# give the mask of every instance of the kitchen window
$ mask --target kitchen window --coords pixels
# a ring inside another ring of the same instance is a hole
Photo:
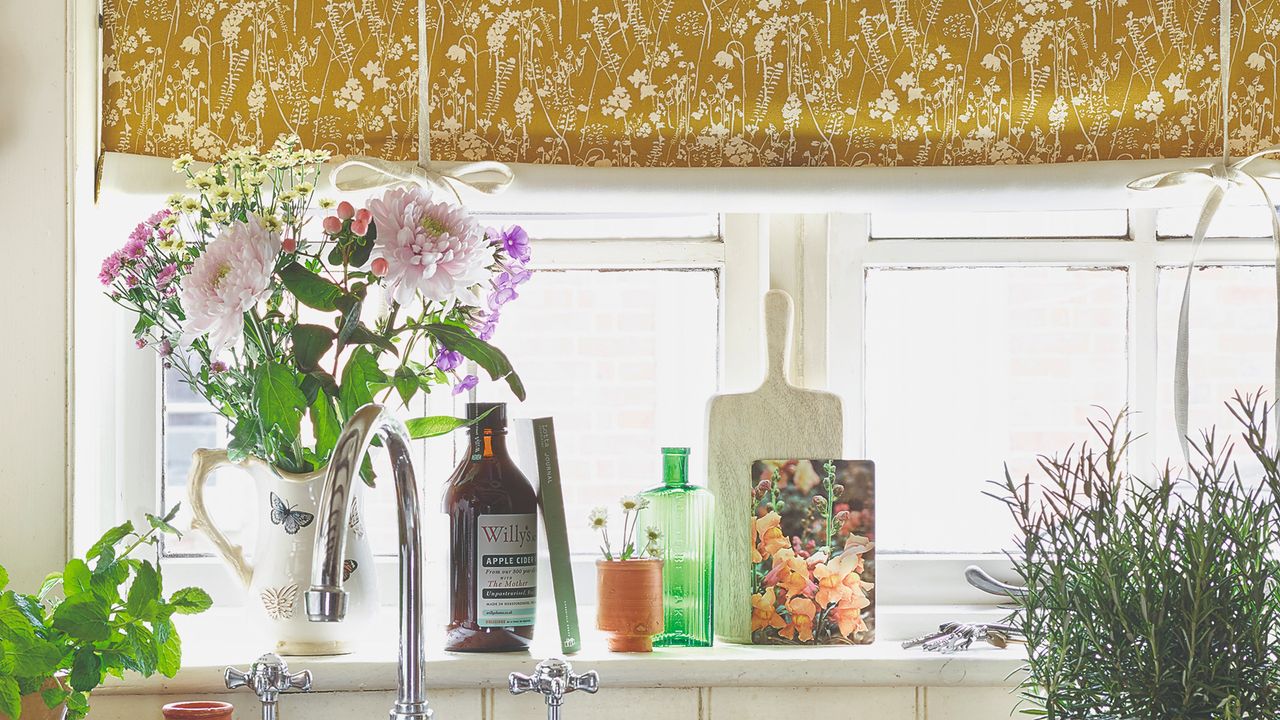
[[[789,290],[797,308],[793,381],[841,393],[845,403],[846,455],[877,462],[880,637],[894,638],[918,631],[966,607],[969,615],[999,615],[995,603],[964,584],[962,567],[975,562],[1006,578],[1012,526],[1000,505],[982,494],[1008,465],[1015,476],[1034,470],[1035,456],[1088,439],[1087,418],[1129,406],[1136,442],[1130,462],[1145,468],[1175,453],[1169,394],[1173,329],[1189,250],[1184,219],[1175,212],[1144,210],[1098,211],[728,215],[549,215],[518,218],[533,234],[538,275],[506,317],[495,341],[510,354],[530,389],[529,401],[512,409],[513,417],[555,415],[581,604],[591,605],[593,541],[583,520],[588,509],[657,483],[659,446],[693,445],[695,477],[705,465],[705,398],[713,392],[751,390],[761,374],[759,299],[768,286]],[[1233,305],[1269,308],[1271,249],[1258,208],[1228,208],[1205,246],[1192,320],[1192,425],[1231,429],[1220,406],[1228,389],[1266,385],[1270,357],[1267,311],[1219,322]],[[113,408],[130,422],[115,425],[116,475],[79,481],[113,502],[86,510],[107,522],[133,508],[149,510],[182,498],[186,455],[194,445],[218,444],[223,427],[177,384],[162,384],[151,354],[115,351]],[[166,547],[166,573],[197,577],[225,604],[239,603],[239,594],[198,537]],[[455,463],[458,438],[425,442],[418,471],[431,504]],[[234,528],[248,481],[227,477],[209,491],[213,514]],[[368,524],[375,527],[375,552],[394,552],[390,491],[371,495]],[[88,294],[77,306],[113,323],[106,300]],[[433,393],[431,412],[460,412],[451,396]],[[484,384],[478,399],[506,400],[504,389]],[[115,241],[95,238],[91,259]],[[388,556],[384,588],[394,589]]]

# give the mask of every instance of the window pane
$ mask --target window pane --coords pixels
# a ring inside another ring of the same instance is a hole
[[[1230,434],[1236,442],[1235,457],[1244,472],[1257,475],[1261,469],[1239,437],[1239,425],[1225,405],[1235,392],[1254,393],[1262,388],[1267,402],[1274,400],[1274,349],[1276,322],[1274,268],[1268,267],[1220,266],[1200,268],[1194,276],[1190,319],[1189,374],[1189,436],[1198,440],[1200,431],[1216,425],[1219,444]],[[1177,465],[1183,464],[1173,414],[1173,384],[1178,318],[1187,269],[1171,267],[1162,269],[1159,278],[1159,322],[1158,415],[1155,423],[1159,461],[1169,458]]]
[[[1022,267],[869,270],[866,288],[866,456],[877,463],[878,543],[886,551],[953,552],[991,552],[1011,546],[1013,525],[1004,506],[983,494],[989,481],[1002,480],[1004,462],[1016,478],[1034,470],[1036,454],[1057,452],[1087,437],[1087,422],[1097,404],[1116,412],[1126,399],[1126,273],[1120,270]]]
[[[875,213],[871,214],[871,237],[875,239],[918,238],[1013,238],[1088,237],[1094,238],[1121,237],[1128,234],[1127,212],[1122,211],[1027,211],[1022,212]]]
[[[1221,208],[1212,221],[1208,233],[1208,237],[1266,237],[1271,235],[1271,222],[1267,208],[1263,206],[1232,206],[1228,205]],[[1157,232],[1160,237],[1189,237],[1193,235],[1200,216],[1200,210],[1197,206],[1159,209],[1157,217]]]
[[[656,486],[661,482],[659,449],[665,445],[692,446],[691,481],[705,485],[704,425],[706,400],[716,389],[718,304],[715,271],[647,271],[613,272],[586,271],[540,272],[521,291],[521,298],[506,308],[494,342],[509,355],[528,389],[528,400],[508,408],[512,417],[554,416],[571,548],[576,552],[593,552],[598,544],[585,520],[592,506],[607,505],[616,518],[618,497]],[[481,400],[515,402],[505,387],[485,382],[478,391]]]
[[[184,531],[182,539],[166,537],[164,543],[165,555],[204,555],[213,553],[213,546],[202,532],[185,532],[190,526],[192,517],[187,492],[187,483],[193,450],[204,448],[226,447],[226,422],[184,383],[176,371],[166,370],[164,376],[164,414],[162,507],[167,508],[182,502],[182,509],[173,524]],[[206,485],[205,496],[206,505],[220,527],[232,541],[252,551],[254,530],[249,505],[252,497],[249,481],[234,470],[218,470]]]
[[[605,238],[642,239],[712,238],[720,235],[719,216],[714,214],[618,213],[602,214],[521,214],[517,215],[489,214],[477,216],[480,222],[489,226],[522,225],[533,239],[579,239],[596,240]]]

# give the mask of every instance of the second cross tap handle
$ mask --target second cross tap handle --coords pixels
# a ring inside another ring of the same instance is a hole
[[[247,687],[254,692],[262,703],[262,720],[278,720],[277,704],[281,693],[290,690],[310,691],[312,683],[312,677],[309,670],[291,674],[286,663],[277,655],[268,652],[257,659],[246,672],[229,666],[224,672],[224,682],[228,689]]]
[[[599,685],[599,678],[595,670],[580,674],[573,674],[571,664],[559,658],[551,658],[537,664],[532,675],[526,675],[519,673],[511,673],[509,677],[510,692],[515,695],[531,692],[542,694],[548,707],[548,719],[558,720],[560,709],[566,694],[576,691],[582,691],[593,694],[597,692]]]

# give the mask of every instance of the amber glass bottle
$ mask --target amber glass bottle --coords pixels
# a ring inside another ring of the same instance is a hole
[[[444,498],[444,510],[450,517],[451,575],[451,618],[447,629],[446,650],[477,653],[526,650],[533,636],[536,607],[537,548],[537,501],[535,491],[507,454],[505,405],[500,403],[472,403],[467,406],[467,419],[484,418],[470,428],[470,452],[451,476]]]

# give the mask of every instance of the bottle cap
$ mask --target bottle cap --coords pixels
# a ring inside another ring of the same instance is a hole
[[[484,429],[505,430],[507,423],[505,403],[468,403],[466,407],[466,419],[471,422],[483,416],[485,417],[472,427]]]

